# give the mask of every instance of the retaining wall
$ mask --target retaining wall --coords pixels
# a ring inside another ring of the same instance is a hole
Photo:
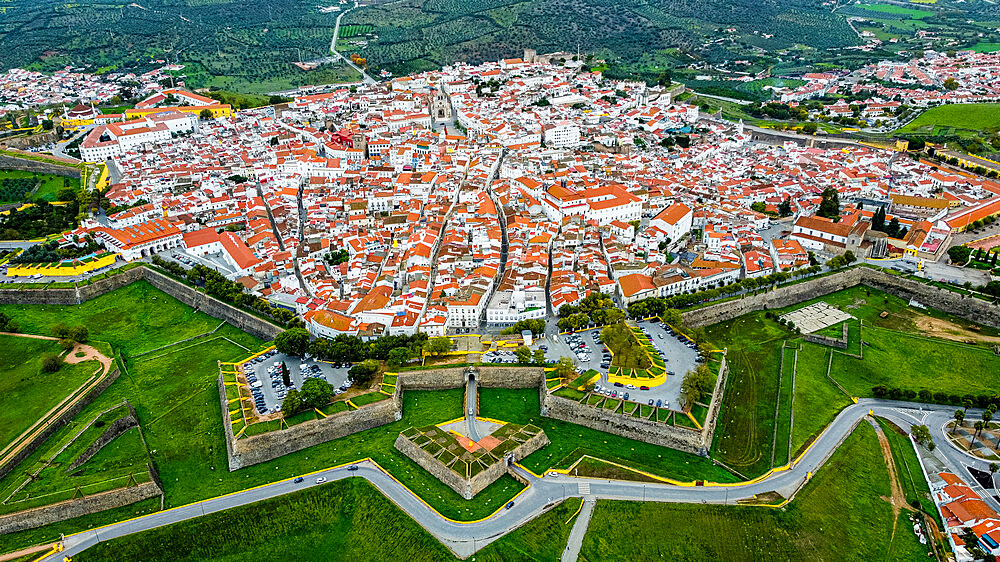
[[[726,356],[724,355],[720,366],[719,373],[710,404],[706,420],[701,433],[702,445],[703,453],[707,455],[711,448],[714,438],[714,433],[725,392],[725,387],[727,382],[729,369]]]
[[[0,535],[26,530],[81,516],[121,507],[161,495],[163,491],[152,481],[128,488],[122,488],[19,512],[0,517]]]
[[[102,449],[110,443],[130,429],[139,425],[135,412],[131,405],[126,402],[130,413],[123,417],[116,420],[70,464],[66,471],[71,472],[85,463]],[[96,417],[91,423],[97,422]]]
[[[906,299],[914,299],[921,304],[947,312],[973,322],[994,327],[1000,327],[1000,307],[984,300],[920,282],[868,268],[862,268],[865,272],[862,283],[867,286]]]
[[[272,340],[284,329],[241,309],[223,302],[148,267],[137,267],[75,288],[12,289],[0,289],[0,304],[34,304],[73,305],[82,303],[140,280],[144,279],[154,286],[193,308],[225,321],[240,329],[265,340]]]
[[[722,302],[682,313],[686,325],[692,328],[702,327],[726,321],[755,311],[785,307],[852,287],[861,283],[866,273],[875,271],[865,267],[857,267],[814,279],[804,281],[740,299]]]

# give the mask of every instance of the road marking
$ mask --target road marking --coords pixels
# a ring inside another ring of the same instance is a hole
[[[589,482],[582,482],[578,484],[578,492],[583,495],[589,495],[591,492],[591,487]]]

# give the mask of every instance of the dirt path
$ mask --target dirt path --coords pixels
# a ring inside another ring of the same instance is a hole
[[[890,445],[882,429],[874,419],[869,417],[868,420],[875,429],[889,474],[891,489],[891,497],[887,498],[882,495],[882,499],[888,502],[892,505],[893,515],[893,526],[889,544],[891,545],[896,533],[898,522],[898,517],[902,510],[915,511],[915,509],[906,502],[905,495],[902,490],[894,462]]]
[[[38,545],[5,554],[0,555],[0,562],[17,559],[28,555],[51,550],[58,543],[48,543],[50,544]]]
[[[983,343],[996,344],[1000,344],[1000,337],[990,336],[983,335],[952,322],[942,319],[935,318],[927,316],[920,316],[915,319],[916,326],[927,335],[953,341],[965,343],[971,340]]]
[[[91,346],[83,344],[76,344],[66,355],[65,362],[69,364],[76,364],[91,360],[96,360],[101,364],[101,368],[95,371],[84,383],[42,416],[30,427],[3,448],[0,452],[0,466],[4,465],[15,457],[55,420],[69,410],[95,387],[102,382],[109,372],[113,361]],[[58,337],[0,332],[3,335],[58,341]],[[84,353],[79,358],[76,353]]]

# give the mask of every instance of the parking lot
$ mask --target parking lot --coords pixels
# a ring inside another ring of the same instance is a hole
[[[280,404],[291,388],[300,389],[304,380],[308,378],[323,378],[335,387],[336,394],[340,394],[351,385],[347,378],[347,372],[350,366],[337,367],[329,363],[305,359],[301,357],[284,355],[273,350],[241,365],[248,382],[259,415],[280,411]],[[282,361],[288,368],[291,386],[285,387],[281,370]]]

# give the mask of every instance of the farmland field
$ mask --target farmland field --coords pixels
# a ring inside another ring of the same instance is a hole
[[[784,509],[743,506],[719,506],[599,501],[583,543],[581,560],[631,561],[667,558],[693,560],[915,560],[927,557],[927,547],[919,544],[909,527],[905,512],[899,516],[896,532],[892,534],[894,519],[892,505],[883,498],[890,496],[889,476],[873,427],[863,422]]]
[[[70,178],[56,175],[16,170],[0,170],[0,203],[7,202],[15,202],[23,200],[29,200],[33,201],[40,198],[49,201],[56,201],[58,192],[63,189],[71,189],[75,191],[79,188],[80,182],[78,178]],[[19,180],[31,180],[38,183],[34,191],[15,197],[15,183]]]
[[[913,134],[973,136],[989,129],[995,130],[1000,127],[1000,103],[982,103],[980,104],[957,104],[940,106],[928,109],[918,116],[914,120],[895,132]]]

